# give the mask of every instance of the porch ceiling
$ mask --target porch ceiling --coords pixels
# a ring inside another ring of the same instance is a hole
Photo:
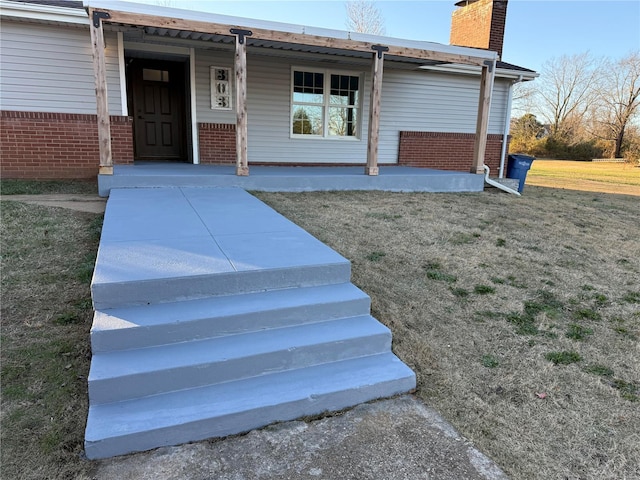
[[[366,59],[370,59],[372,53],[368,51],[343,50],[343,49],[306,45],[295,43],[283,42],[266,40],[248,37],[246,40],[248,47],[265,48],[275,50],[298,52]],[[207,44],[216,43],[225,44],[231,46],[235,44],[235,36],[229,35],[221,35],[185,30],[151,27],[141,27],[146,35],[156,37],[203,42],[203,47]],[[418,59],[393,55],[385,55],[385,58],[390,61],[410,63],[422,66],[443,64],[445,62],[433,60]],[[127,28],[123,24],[121,27]]]
[[[362,58],[370,58],[376,46],[388,47],[385,55],[386,59],[425,65],[432,65],[442,63],[455,63],[481,66],[496,59],[496,53],[477,49],[349,32],[293,25],[176,9],[105,0],[85,1],[85,6],[91,15],[93,11],[101,12],[103,22],[124,28],[134,26],[143,28],[146,34],[162,37],[229,44],[235,42],[235,36],[230,33],[231,28],[251,32],[246,38],[247,45],[256,47]]]

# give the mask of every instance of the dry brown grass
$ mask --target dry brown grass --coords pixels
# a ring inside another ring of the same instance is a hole
[[[533,163],[531,169],[528,173],[526,183],[530,185],[573,190],[620,194],[640,196],[640,166],[630,163],[593,162],[537,159]]]
[[[435,407],[516,479],[547,478],[639,479],[640,437],[640,343],[640,242],[637,199],[633,197],[553,190],[528,186],[522,199],[494,191],[474,194],[315,193],[293,194],[263,194],[259,196],[353,261],[353,281],[372,296],[374,315],[393,329],[395,350],[418,374],[418,395]],[[81,458],[86,410],[86,379],[90,358],[88,339],[90,320],[88,277],[97,246],[98,215],[2,201],[2,477],[21,479],[89,478],[91,465]],[[555,365],[544,358],[547,353],[575,350],[583,359],[570,365]],[[583,341],[565,337],[572,324],[582,327]]]
[[[444,415],[516,479],[549,478],[640,478],[640,345],[640,228],[637,198],[528,187],[521,199],[497,191],[474,194],[323,193],[261,194],[257,196],[353,261],[353,281],[372,297],[374,315],[393,330],[395,352],[418,373],[418,395]],[[544,355],[564,351],[577,352],[583,360],[569,365],[554,365]],[[566,337],[577,330],[583,340]]]
[[[85,478],[89,463],[82,460],[84,427],[87,413],[87,396],[86,385],[90,356],[88,337],[91,319],[89,286],[101,218],[97,215],[3,201],[1,205],[2,273],[2,353],[2,379],[1,450],[2,479],[56,479]]]

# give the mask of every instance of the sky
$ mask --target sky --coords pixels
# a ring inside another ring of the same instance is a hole
[[[635,50],[640,50],[640,0],[510,0],[508,5],[503,56],[504,61],[540,72],[545,61],[558,56],[578,54],[588,51],[595,57],[607,56],[616,60]],[[135,0],[139,3],[150,3],[236,16],[342,30],[347,30],[345,2],[340,0],[287,0],[283,1],[259,0]],[[384,19],[387,36],[448,44],[451,14],[455,8],[455,0],[430,0],[418,1],[394,0],[375,2]]]

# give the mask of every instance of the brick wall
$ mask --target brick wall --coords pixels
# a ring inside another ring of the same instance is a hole
[[[473,161],[473,155],[475,139],[475,134],[429,132],[414,132],[402,131],[400,135],[398,162],[399,165],[470,172]],[[492,176],[498,174],[502,141],[502,135],[496,134],[488,135],[484,163],[490,167]]]
[[[457,8],[452,14],[450,38],[450,44],[455,45],[486,49],[498,52],[499,58],[502,57],[505,24],[506,20],[507,0],[480,0]]]
[[[199,145],[199,155],[201,164],[236,164],[236,136],[234,124],[204,123],[198,123]]]
[[[97,176],[99,165],[99,153],[96,115],[30,112],[1,111],[0,116],[0,176],[5,178],[46,179],[79,178],[91,178]],[[111,116],[112,155],[115,164],[133,163],[133,138],[131,117]]]
[[[507,9],[507,0],[503,1],[494,1],[490,30],[488,50],[495,51],[498,53],[498,58],[501,59],[502,57],[506,19]]]

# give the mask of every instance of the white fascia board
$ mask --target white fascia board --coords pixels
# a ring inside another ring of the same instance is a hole
[[[451,64],[446,65],[427,65],[419,67],[420,69],[440,72],[473,75],[481,75],[481,67],[473,65]],[[495,77],[524,81],[532,81],[540,75],[536,72],[496,68]]]
[[[71,24],[89,25],[89,21],[88,16],[85,10],[81,9],[68,8],[55,6],[16,2],[5,0],[0,0],[0,16],[10,18]]]
[[[239,27],[264,29],[288,33],[301,34],[326,37],[343,40],[351,40],[386,45],[468,56],[490,60],[494,60],[498,57],[495,52],[479,49],[441,44],[433,42],[410,40],[338,30],[276,22],[180,9],[143,4],[139,4],[117,0],[83,0],[85,8],[103,9],[155,16],[179,18],[183,20],[215,23]]]

